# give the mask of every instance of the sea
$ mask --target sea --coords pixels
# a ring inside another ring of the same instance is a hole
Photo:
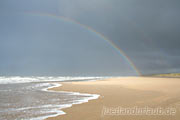
[[[60,115],[66,114],[63,110],[63,108],[66,108],[70,107],[74,104],[79,104],[87,102],[92,99],[96,99],[100,96],[97,94],[92,94],[73,92],[60,91],[56,91],[48,90],[50,88],[59,87],[62,85],[58,82],[86,81],[99,80],[105,78],[103,77],[52,77],[48,76],[44,77],[34,77],[36,76],[29,77],[25,77],[15,76],[7,77],[3,76],[1,77],[0,78],[0,120],[43,120],[49,117],[54,117]]]

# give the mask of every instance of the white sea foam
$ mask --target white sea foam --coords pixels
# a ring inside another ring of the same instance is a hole
[[[0,84],[9,84],[18,83],[22,83],[37,82],[41,82],[56,81],[69,81],[84,80],[95,80],[104,78],[106,77],[60,77],[62,76],[56,77],[49,76],[45,77],[39,77],[33,76],[29,77],[13,76],[9,77],[1,76],[0,79]]]
[[[11,112],[12,114],[17,113],[21,113],[27,111],[31,113],[36,116],[35,114],[39,115],[43,115],[44,116],[34,117],[32,119],[32,115],[26,118],[23,117],[23,120],[41,120],[45,119],[49,117],[54,117],[60,115],[66,114],[62,109],[70,107],[75,104],[80,104],[90,101],[88,100],[98,99],[100,95],[94,94],[81,93],[77,92],[57,91],[49,90],[49,89],[62,86],[61,84],[53,82],[47,82],[50,81],[57,81],[86,80],[95,80],[105,78],[103,77],[19,77],[15,76],[17,77],[0,77],[0,85],[3,86],[5,85],[3,84],[7,84],[8,88],[6,89],[1,89],[0,91],[9,95],[9,93],[11,94],[14,92],[20,96],[23,94],[23,96],[26,95],[26,92],[35,94],[32,98],[37,96],[35,95],[45,95],[43,94],[52,96],[53,94],[57,96],[55,97],[56,98],[52,97],[54,99],[48,99],[48,103],[46,100],[47,103],[45,103],[34,105],[29,104],[29,106],[26,105],[26,102],[22,104],[23,105],[19,107],[9,108],[5,110],[0,111],[0,114],[8,113]],[[70,103],[68,102],[58,104],[57,100],[62,100],[69,101],[69,98],[62,99],[61,96],[64,94],[70,97]],[[13,103],[8,103],[5,99],[5,104],[2,103],[3,106],[7,106],[15,104]],[[22,100],[25,99],[29,101],[31,101],[31,96],[30,97],[26,96],[27,97],[22,98]],[[35,101],[39,102],[40,97],[38,96]],[[13,83],[27,83],[29,84],[16,84]],[[20,85],[21,87],[22,88],[16,87]],[[72,96],[78,96],[77,98]],[[7,92],[8,90],[10,92],[8,93]],[[59,94],[60,96],[59,98],[58,96]],[[46,93],[41,93],[44,92]],[[48,93],[51,92],[53,93]],[[8,104],[10,105],[5,105]],[[33,112],[36,111],[35,113]]]
[[[61,84],[57,83],[52,83],[54,86],[49,87],[41,90],[49,92],[55,92],[68,93],[72,95],[76,95],[87,96],[86,98],[79,100],[74,100],[72,104],[68,104],[64,105],[55,106],[54,105],[55,109],[51,109],[51,110],[47,112],[50,113],[52,112],[53,113],[55,112],[57,114],[42,117],[30,119],[33,120],[40,120],[45,119],[49,117],[57,117],[55,116],[66,114],[63,110],[62,112],[62,109],[71,107],[72,105],[76,104],[80,104],[88,102],[90,100],[98,99],[100,95],[96,94],[91,94],[83,93],[75,92],[59,91],[47,90],[49,89],[62,86]]]

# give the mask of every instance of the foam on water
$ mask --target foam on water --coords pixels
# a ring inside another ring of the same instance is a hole
[[[95,80],[104,78],[106,77],[60,77],[62,76],[56,77],[49,76],[45,77],[41,77],[33,76],[29,77],[13,76],[9,77],[1,76],[0,79],[0,84],[6,84],[21,83],[36,82],[41,82],[46,81],[44,82],[53,81],[69,81],[84,80]]]
[[[49,92],[55,92],[68,93],[74,95],[76,95],[89,96],[89,97],[79,100],[74,100],[72,104],[68,104],[60,106],[59,105],[59,109],[54,110],[50,110],[57,113],[56,115],[45,116],[43,119],[50,117],[54,117],[60,115],[66,114],[64,111],[58,110],[61,109],[70,107],[75,104],[80,104],[88,102],[89,100],[98,99],[100,95],[96,94],[89,94],[85,93],[73,92],[61,91],[57,91],[49,90],[49,89],[58,87],[63,86],[61,84],[57,83],[52,83],[55,85],[41,90]],[[39,119],[32,119],[35,120],[43,120],[41,119],[37,118]]]
[[[60,91],[58,92],[64,93],[68,93],[74,95],[76,95],[89,96],[85,98],[80,100],[74,100],[72,104],[67,104],[60,106],[62,105],[57,106],[58,109],[51,110],[51,112],[56,112],[57,114],[46,116],[42,117],[44,118],[40,118],[32,119],[33,120],[40,120],[45,119],[49,117],[57,117],[55,116],[66,114],[64,111],[62,111],[62,109],[71,107],[72,105],[76,104],[80,104],[88,102],[89,100],[98,99],[100,95],[96,94],[89,94],[85,93],[73,92]],[[42,89],[49,92],[57,92],[59,91],[55,91],[49,90],[48,89],[61,86],[61,84],[55,83],[53,84],[56,86],[52,87],[49,87],[45,89]],[[61,110],[59,110],[60,108]]]
[[[88,100],[98,99],[99,95],[95,94],[91,94],[75,92],[58,91],[48,90],[51,88],[63,86],[61,84],[53,82],[46,82],[49,81],[61,81],[82,80],[94,80],[103,78],[101,77],[74,77],[76,78],[70,77],[0,77],[0,95],[1,93],[0,100],[0,119],[9,120],[19,119],[28,120],[41,120],[45,119],[49,117],[54,117],[60,115],[66,114],[62,109],[70,107],[75,104],[80,104],[90,101]],[[10,100],[14,98],[14,101]],[[14,118],[13,116],[17,116],[17,119],[16,117]],[[8,95],[9,97],[6,96]]]

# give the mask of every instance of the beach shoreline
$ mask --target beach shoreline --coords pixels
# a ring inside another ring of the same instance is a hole
[[[123,119],[130,120],[138,120],[142,119],[147,120],[179,120],[180,118],[179,112],[180,94],[179,96],[180,90],[180,78],[171,78],[137,77],[121,77],[119,78],[112,78],[101,80],[96,81],[74,82],[60,82],[62,86],[50,89],[52,90],[59,91],[78,92],[92,94],[98,94],[101,96],[97,99],[91,100],[86,103],[74,105],[69,108],[61,109],[67,114],[54,117],[50,117],[45,120],[81,120],[79,119],[88,120],[115,120],[119,119],[125,120]],[[143,107],[147,106],[153,108],[159,107],[166,108],[171,107],[177,110],[174,115],[155,115],[157,116],[149,115],[136,115],[138,116],[130,115],[125,115],[117,114],[119,115],[108,114],[104,114],[104,108],[108,109],[109,108],[116,108],[121,107],[125,108],[136,107]]]

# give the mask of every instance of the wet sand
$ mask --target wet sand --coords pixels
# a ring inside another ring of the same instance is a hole
[[[180,108],[180,78],[171,78],[137,77],[123,77],[121,78],[114,78],[103,80],[97,81],[79,82],[61,83],[63,86],[57,88],[53,88],[53,90],[62,91],[71,91],[83,93],[99,94],[100,95],[99,99],[89,101],[89,102],[77,105],[74,105],[70,108],[63,109],[67,114],[54,117],[46,119],[49,120],[180,120],[180,114],[179,110]],[[115,108],[119,107],[126,108],[130,108],[137,107],[142,108],[147,106],[151,108],[155,108],[159,107],[166,108],[176,108],[176,115],[126,115],[118,114],[114,115],[104,114],[104,108]]]

